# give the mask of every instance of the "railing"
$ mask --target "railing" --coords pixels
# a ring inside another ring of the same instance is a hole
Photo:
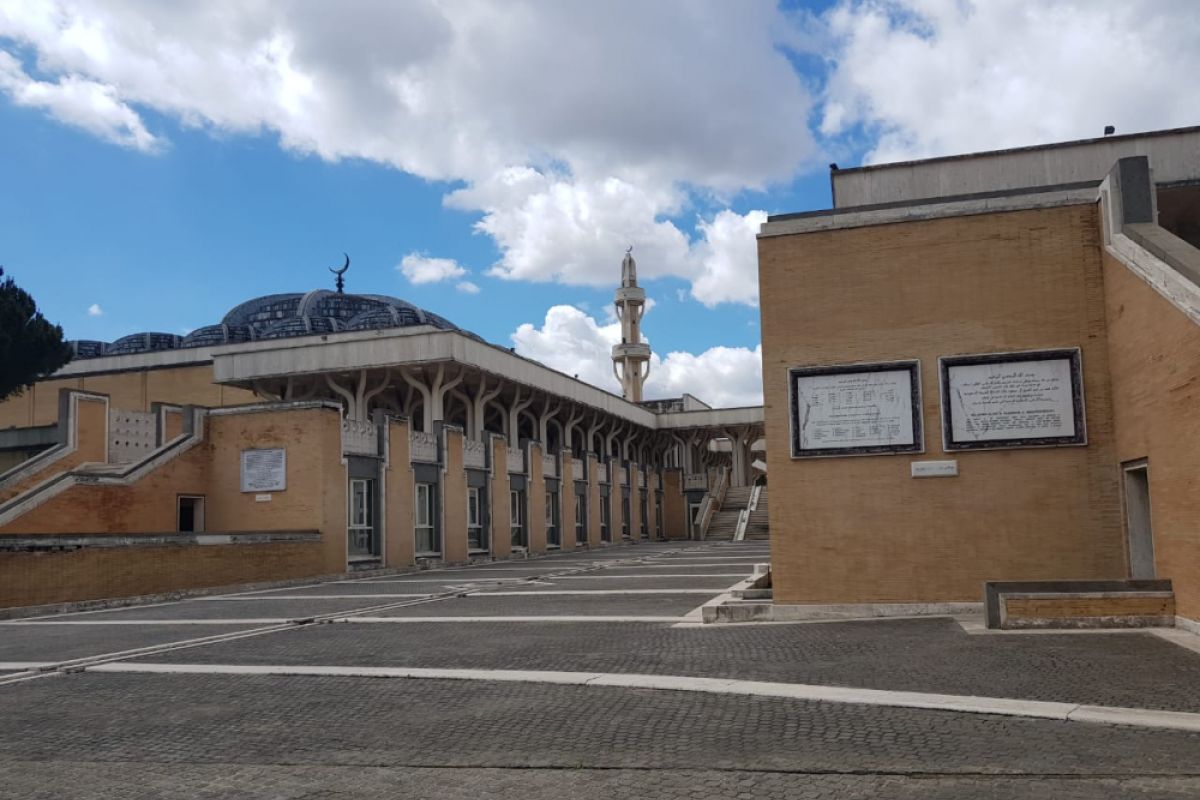
[[[547,454],[542,455],[542,471],[544,477],[558,477],[558,472],[557,460],[553,455]]]
[[[707,473],[693,473],[684,475],[684,491],[697,490],[707,490],[708,486],[708,478]]]
[[[464,439],[464,464],[466,468],[486,469],[486,443]]]
[[[506,468],[508,473],[525,474],[525,460],[523,451],[519,449],[509,448],[506,454]]]
[[[750,515],[750,508],[740,509],[733,539],[735,541],[743,541],[744,539]]]
[[[413,431],[410,435],[410,442],[411,446],[410,457],[411,461],[428,462],[437,463],[437,440],[435,434],[417,431]]]
[[[585,462],[580,459],[572,459],[572,476],[574,480],[579,481],[585,480],[585,475],[584,470]]]
[[[132,463],[156,449],[156,422],[154,413],[129,411],[109,410],[109,462],[116,464]]]
[[[712,519],[724,500],[725,494],[728,488],[729,476],[727,468],[721,467],[718,471],[718,475],[715,489],[705,495],[700,512],[700,523],[699,538],[703,539],[706,535]]]
[[[760,499],[761,493],[763,487],[760,485],[755,485],[752,490],[749,502],[747,507],[750,512],[756,510]]]
[[[343,419],[341,428],[342,450],[343,454],[373,456],[379,456],[378,428],[373,422]]]

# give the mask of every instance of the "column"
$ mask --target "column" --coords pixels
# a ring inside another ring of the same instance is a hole
[[[504,437],[491,435],[491,465],[489,508],[490,529],[489,533],[492,557],[499,559],[511,557],[511,524],[510,485],[507,467],[507,446]]]

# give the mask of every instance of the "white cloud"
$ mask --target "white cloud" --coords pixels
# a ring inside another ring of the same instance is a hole
[[[34,56],[44,84],[10,69],[7,93],[32,82],[50,99],[31,100],[60,118],[128,146],[152,149],[160,145],[133,109],[151,110],[218,133],[276,133],[284,148],[329,159],[360,158],[389,165],[426,179],[460,182],[464,188],[447,199],[453,206],[484,214],[478,229],[495,239],[501,254],[494,273],[511,279],[610,284],[624,247],[636,244],[647,276],[674,275],[690,280],[705,272],[693,251],[698,236],[665,220],[687,210],[696,197],[720,197],[789,180],[815,156],[808,120],[813,99],[785,53],[807,41],[795,19],[767,0],[740,3],[620,0],[605,3],[510,0],[276,4],[225,0],[196,5],[125,0],[48,0],[0,6],[0,34]],[[712,303],[725,299],[719,290],[704,291]]]
[[[461,292],[469,294],[479,294],[481,290],[478,285],[470,281],[462,281],[457,283],[455,288]]]
[[[750,211],[745,216],[723,209],[710,220],[700,222],[698,227],[704,238],[695,247],[695,256],[700,268],[691,288],[693,296],[709,307],[721,302],[736,302],[757,306],[758,298],[757,245],[756,234],[768,215],[763,211]]]
[[[828,136],[837,136],[860,124],[874,142],[867,161],[880,162],[1099,136],[1107,123],[1123,133],[1194,124],[1200,101],[1200,83],[1177,76],[1200,74],[1200,18],[1193,0],[1063,0],[1053,3],[938,0],[843,0],[826,18],[833,43],[828,57],[836,64],[828,80],[820,130]]]
[[[31,78],[14,58],[4,51],[0,51],[0,91],[9,96],[15,104],[41,109],[60,122],[83,129],[101,138],[123,146],[154,153],[162,148],[163,142],[148,131],[139,115],[127,104],[120,101],[114,87],[73,75],[62,76],[53,82],[41,81]]]
[[[87,312],[89,316],[97,317],[102,316],[104,312],[99,304],[93,303],[88,307]]]
[[[647,398],[675,397],[687,392],[716,407],[757,405],[762,403],[761,346],[752,349],[737,347],[715,347],[698,354],[681,351],[652,355],[650,372],[645,389]],[[601,324],[583,311],[573,306],[559,305],[549,308],[541,327],[528,323],[520,326],[511,337],[518,353],[609,391],[619,393],[620,387],[612,372],[611,347],[620,341],[620,323]]]
[[[431,258],[419,253],[411,253],[403,257],[397,268],[411,283],[416,285],[433,283],[460,278],[467,274],[467,270],[459,265],[455,260],[442,258]]]

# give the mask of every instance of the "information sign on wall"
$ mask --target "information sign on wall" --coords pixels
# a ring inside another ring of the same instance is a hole
[[[916,453],[923,452],[919,367],[917,360],[883,363],[793,368],[789,370],[789,395],[791,423],[791,454],[793,458],[828,456]]]
[[[1086,445],[1080,350],[1066,349],[945,357],[939,358],[944,449],[948,451],[974,449]]]
[[[241,492],[248,493],[282,491],[286,489],[286,453],[283,447],[273,449],[250,449],[241,451]]]

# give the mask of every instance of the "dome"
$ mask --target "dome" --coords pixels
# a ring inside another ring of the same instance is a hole
[[[170,349],[215,346],[262,339],[275,339],[354,330],[371,330],[429,325],[440,330],[459,331],[474,338],[478,337],[460,329],[448,320],[395,297],[376,295],[343,294],[327,290],[315,290],[305,293],[272,294],[248,300],[231,309],[219,323],[198,328],[184,337],[163,333],[136,333],[110,343],[96,341],[71,342],[79,359],[109,355],[120,355]]]

